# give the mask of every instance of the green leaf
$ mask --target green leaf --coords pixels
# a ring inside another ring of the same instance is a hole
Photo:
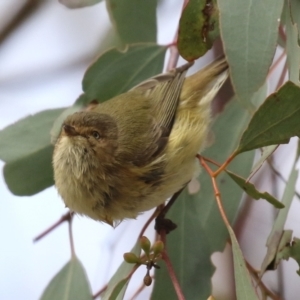
[[[156,24],[156,14],[157,0],[146,1],[134,0],[106,0],[106,5],[112,22],[116,30],[124,44],[136,43],[143,42],[156,42],[157,25]]]
[[[295,259],[299,266],[299,270],[297,272],[298,275],[300,275],[300,239],[298,238],[294,238],[290,249],[290,258],[291,256],[294,260]]]
[[[251,278],[245,263],[245,261],[237,240],[233,231],[231,227],[228,227],[228,231],[230,235],[232,246],[234,266],[235,281],[236,291],[236,295],[237,299],[246,300],[259,300],[259,297],[256,295],[255,288],[252,284]]]
[[[267,245],[267,252],[262,263],[261,270],[260,274],[262,275],[270,264],[274,259],[278,251],[278,247],[283,234],[283,230],[292,201],[295,194],[295,187],[298,176],[298,171],[296,170],[294,165],[289,177],[283,196],[282,200],[282,204],[285,205],[285,208],[281,209],[278,214],[275,221],[270,234],[267,240],[266,247]],[[295,162],[298,160],[296,158]]]
[[[269,96],[256,112],[251,120],[240,141],[240,143],[236,151],[238,153],[266,146],[287,143],[291,137],[296,136],[300,137],[300,88],[292,82],[288,82],[283,86],[281,87],[279,91]]]
[[[288,67],[289,80],[293,81],[294,83],[299,85],[299,77],[300,55],[300,51],[298,39],[299,37],[299,22],[297,25],[294,20],[300,21],[299,14],[300,8],[299,1],[291,0],[289,3],[285,2],[284,10],[285,14],[286,36],[287,65]]]
[[[4,177],[10,191],[16,195],[33,195],[54,184],[52,165],[52,157],[53,147],[50,142],[50,133],[54,120],[62,113],[64,109],[55,109],[53,110],[47,110],[25,118],[7,127],[0,131],[0,158],[6,162],[4,169]]]
[[[253,93],[262,85],[268,73],[275,52],[277,41],[279,20],[283,6],[283,0],[274,1],[270,0],[261,1],[257,0],[242,1],[240,0],[218,0],[220,12],[220,30],[227,59],[229,63],[232,82],[235,90],[239,99],[245,103],[249,103]]]
[[[121,93],[125,92],[142,81],[161,72],[163,67],[164,59],[167,48],[151,44],[141,44],[127,47],[126,51],[122,52],[116,49],[112,49],[102,54],[92,66],[87,71],[83,80],[83,88],[85,95],[81,96],[77,102],[79,104],[87,104],[91,101],[96,99],[100,102],[107,100]]]
[[[250,196],[255,200],[264,199],[275,207],[278,208],[284,208],[284,205],[280,202],[274,197],[267,192],[262,192],[258,191],[252,183],[246,181],[246,179],[239,176],[227,170],[226,171],[226,172],[242,189]]]
[[[0,159],[6,162],[11,162],[15,160],[31,154],[36,153],[50,145],[50,131],[52,127],[54,120],[62,113],[64,109],[54,109],[40,112],[34,115],[24,118],[0,131]]]
[[[131,272],[132,272],[136,265],[134,264],[130,264],[125,261],[123,261],[121,265],[119,267],[116,272],[112,277],[109,282],[107,288],[103,294],[101,296],[101,300],[122,300],[126,291],[127,286],[131,278],[129,276]],[[135,254],[138,258],[140,256],[141,250],[140,244],[138,240],[137,242],[130,252]]]
[[[204,55],[212,46],[214,41],[219,35],[219,12],[216,0],[209,1],[205,0],[190,0],[184,9],[180,19],[178,41],[178,48],[180,55],[188,61],[192,61]]]
[[[58,0],[60,3],[71,9],[84,7],[89,6],[95,5],[96,4],[102,1],[103,0]]]
[[[80,261],[75,257],[70,260],[56,276],[52,279],[42,295],[41,300],[52,300],[56,299],[73,300],[92,300],[92,294],[91,296],[90,286],[87,278],[86,273]]]
[[[211,278],[215,269],[211,262],[211,254],[217,251],[223,251],[228,237],[228,232],[220,216],[215,199],[210,178],[203,169],[199,177],[200,185],[200,191],[196,194],[191,195],[185,190],[176,201],[167,216],[178,225],[178,228],[172,232],[167,237],[167,247],[169,255],[186,299],[192,300],[207,299],[212,293]],[[231,101],[216,121],[213,127],[213,131],[215,135],[215,143],[202,154],[218,162],[224,162],[235,148],[241,134],[249,119],[247,112],[242,108],[239,102],[235,101]],[[225,208],[230,221],[234,220],[243,192],[225,173],[221,173],[217,178]],[[160,270],[155,270],[155,279],[152,299],[177,299],[174,289],[165,266],[163,264]],[[248,152],[236,158],[230,165],[234,172],[247,176],[251,168],[253,159],[253,152]],[[189,259],[193,256],[193,260]]]
[[[4,175],[5,181],[7,185],[10,190],[14,195],[23,196],[30,196],[35,194],[54,184],[54,179],[52,164],[52,160],[53,146],[49,144],[49,145],[38,151],[28,155],[22,157],[11,162],[6,163],[4,167]]]

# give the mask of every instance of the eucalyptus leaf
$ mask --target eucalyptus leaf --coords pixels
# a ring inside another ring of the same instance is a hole
[[[93,299],[90,288],[86,273],[80,261],[74,256],[60,271],[50,282],[41,296],[41,300],[52,300],[56,299],[73,300],[91,300]]]
[[[50,144],[37,152],[24,156],[11,162],[6,163],[3,170],[5,182],[12,193],[19,196],[30,196],[35,194],[53,185],[54,183],[54,178],[52,165],[52,161],[53,145]]]
[[[289,257],[293,258],[297,262],[299,266],[299,271],[298,269],[297,273],[300,277],[300,239],[298,238],[294,238],[292,243],[290,247],[289,248]],[[284,257],[284,259],[289,259],[285,257]]]
[[[21,196],[26,195],[33,195],[54,184],[53,176],[52,161],[53,146],[51,144],[50,132],[54,121],[65,109],[55,109],[53,110],[47,110],[25,118],[7,127],[0,131],[0,158],[6,162],[4,169],[4,178],[8,187],[13,194]]]
[[[298,17],[300,8],[299,1],[292,0],[289,3],[285,2],[284,10],[285,12],[286,39],[287,63],[288,69],[289,79],[295,83],[295,84],[299,85],[299,77],[300,55],[300,49],[298,40],[299,38],[299,26],[300,24],[296,24],[294,20],[300,21],[300,18]],[[298,9],[296,14],[292,7]]]
[[[125,261],[119,266],[119,267],[108,283],[107,289],[105,291],[101,296],[101,300],[122,300],[126,291],[127,286],[131,278],[129,277],[128,277],[134,268],[136,264],[130,264]],[[138,258],[140,256],[141,250],[140,244],[138,240],[137,242],[130,252],[135,254]]]
[[[112,22],[115,27],[118,34],[124,44],[136,43],[145,42],[156,42],[157,25],[156,24],[156,14],[157,0],[146,1],[134,0],[106,0],[106,5]]]
[[[276,1],[270,0],[261,1],[257,0],[244,1],[238,0],[218,0],[220,12],[220,30],[227,59],[229,63],[232,82],[235,90],[239,99],[249,105],[253,93],[262,85],[268,73],[275,51],[277,43],[278,29],[279,21],[284,1],[280,0]]]
[[[86,93],[78,99],[77,104],[87,104],[95,99],[102,102],[122,93],[127,91],[134,86],[138,84],[142,81],[161,72],[163,67],[164,59],[167,48],[153,44],[130,45],[122,52],[116,49],[112,49],[102,54],[90,67],[86,72],[83,81],[83,91]]]
[[[0,159],[6,162],[11,162],[15,160],[34,153],[37,153],[50,145],[50,132],[54,121],[65,109],[54,109],[52,110],[46,110],[24,118],[8,126],[0,131]]]
[[[280,241],[282,237],[284,227],[287,217],[293,198],[295,194],[295,187],[298,176],[298,171],[296,170],[294,165],[292,169],[283,195],[282,202],[285,206],[285,208],[281,209],[278,214],[275,221],[270,234],[267,240],[266,247],[267,245],[267,252],[262,263],[260,275],[262,276],[265,271],[274,259],[276,255]],[[298,155],[295,161],[297,161]]]
[[[199,177],[200,185],[200,191],[196,194],[191,195],[185,190],[176,201],[166,216],[177,224],[178,228],[172,232],[167,237],[167,249],[185,298],[191,300],[207,299],[212,293],[211,278],[215,268],[211,262],[211,255],[217,251],[223,251],[228,237],[228,232],[220,216],[213,191],[210,178],[203,169]],[[224,162],[232,152],[238,142],[240,136],[250,117],[237,101],[231,101],[225,108],[223,112],[216,120],[212,130],[215,135],[215,143],[202,154],[218,162]],[[233,221],[238,209],[243,192],[225,173],[221,173],[216,180],[218,184],[229,220]],[[163,264],[160,270],[155,270],[155,281],[152,299],[177,299],[174,289],[165,266]],[[233,171],[240,174],[247,175],[251,169],[253,158],[253,153],[249,152],[235,158],[230,165]],[[189,259],[193,256],[193,260]]]
[[[226,171],[226,172],[242,189],[250,196],[255,200],[264,199],[275,207],[278,208],[284,208],[285,206],[274,197],[267,192],[262,192],[258,191],[252,183],[246,181],[246,179],[241,177],[234,173],[227,170]]]
[[[233,256],[234,266],[235,281],[236,293],[237,299],[242,300],[259,300],[259,298],[255,291],[255,286],[253,286],[250,275],[246,266],[245,261],[237,240],[233,231],[231,227],[228,227],[228,232],[229,232],[232,245]]]
[[[97,4],[103,0],[58,0],[59,2],[67,7],[72,9],[77,8],[85,7],[87,6],[91,6]]]
[[[209,1],[203,0],[190,0],[184,9],[180,19],[178,39],[178,48],[180,55],[188,61],[192,61],[204,55],[212,46],[214,41],[219,35],[219,12],[216,0]]]
[[[300,88],[292,82],[288,82],[283,86],[282,86],[278,92],[271,94],[259,108],[254,115],[251,120],[241,139],[238,147],[235,153],[239,153],[266,146],[287,143],[291,137],[296,136],[300,137]]]

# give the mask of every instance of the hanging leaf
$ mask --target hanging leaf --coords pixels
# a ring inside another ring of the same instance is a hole
[[[52,161],[53,146],[50,141],[50,133],[54,120],[62,113],[64,109],[55,109],[53,110],[47,110],[25,118],[7,127],[0,131],[0,158],[7,163],[4,168],[4,177],[10,191],[16,195],[33,195],[54,184],[53,178]]]
[[[278,208],[284,208],[285,206],[274,197],[267,192],[262,192],[258,191],[252,183],[246,181],[246,179],[239,176],[227,170],[226,171],[226,172],[242,189],[250,196],[255,200],[264,199],[275,207]]]
[[[89,6],[95,5],[96,4],[102,1],[103,0],[58,0],[60,3],[71,9],[84,7]]]
[[[255,288],[252,283],[250,275],[245,263],[245,261],[237,240],[233,231],[231,227],[228,227],[228,232],[229,232],[232,245],[233,256],[234,266],[235,282],[237,299],[250,300],[259,300],[259,297],[256,295]]]
[[[299,14],[299,10],[295,13],[294,9],[300,9],[299,1],[291,0],[289,2],[289,4],[286,0],[284,8],[285,17],[286,37],[287,64],[288,68],[289,79],[296,84],[299,85],[299,77],[300,55],[300,49],[298,40],[299,38],[299,28],[300,24],[295,23],[295,20],[300,21]]]
[[[279,91],[269,96],[256,112],[250,122],[241,139],[238,147],[235,153],[239,153],[266,146],[288,143],[290,138],[294,136],[300,137],[300,88],[292,82],[288,82],[283,86],[281,87]]]
[[[298,177],[298,172],[295,168],[294,165],[290,175],[283,196],[282,200],[282,204],[286,207],[280,210],[277,216],[271,232],[269,236],[266,244],[267,248],[267,252],[262,263],[260,275],[262,276],[265,271],[274,259],[278,251],[278,247],[282,238],[284,226],[286,221],[287,217],[293,198],[295,194],[295,187],[296,181]]]
[[[86,273],[80,261],[74,256],[63,268],[50,282],[41,296],[41,300],[51,300],[55,299],[74,300],[91,300],[93,299],[91,294],[90,285],[87,278]]]
[[[260,1],[260,0],[245,1],[235,0],[218,0],[220,12],[220,30],[227,59],[229,63],[232,82],[235,90],[239,99],[249,106],[252,95],[264,82],[272,62],[277,44],[278,27],[284,0],[275,1],[271,0]]]
[[[127,47],[126,50],[121,52],[116,49],[112,49],[102,54],[90,68],[86,72],[83,81],[83,91],[86,93],[78,99],[77,104],[87,104],[95,99],[101,102],[127,91],[134,86],[150,77],[162,72],[165,54],[167,48],[153,44],[141,44]]]
[[[180,55],[188,61],[192,61],[204,55],[212,46],[215,40],[219,35],[219,12],[216,0],[190,0],[184,9],[180,19],[178,41],[178,48]]]
[[[156,42],[157,25],[156,24],[156,16],[157,0],[146,1],[134,0],[106,0],[106,4],[112,23],[115,27],[118,34],[120,38],[124,44],[128,44],[144,42]]]

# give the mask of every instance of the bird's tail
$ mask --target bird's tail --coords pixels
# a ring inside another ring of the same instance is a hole
[[[220,88],[228,76],[228,65],[226,59],[223,57],[221,57],[194,74],[186,78],[182,90],[180,98],[182,102],[183,100],[187,106],[192,106],[203,105],[209,103],[213,99]]]

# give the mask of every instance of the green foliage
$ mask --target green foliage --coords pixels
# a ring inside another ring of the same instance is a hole
[[[4,177],[7,184],[12,193],[16,195],[33,195],[54,184],[53,177],[53,171],[51,162],[52,158],[53,146],[50,142],[50,132],[56,118],[62,113],[63,109],[55,109],[53,110],[47,110],[21,120],[16,123],[9,126],[0,131],[0,157],[6,164],[4,168]]]
[[[117,0],[106,0],[107,9],[110,15],[111,20],[123,44],[128,44],[146,42],[156,42],[157,25],[156,24],[156,14],[157,0],[146,1],[134,0],[121,1]]]
[[[298,172],[295,167],[299,154],[297,155],[281,202],[267,192],[261,192],[244,178],[251,178],[280,144],[288,143],[291,137],[300,137],[300,98],[299,77],[300,54],[299,41],[300,6],[297,0],[282,1],[233,0],[190,0],[182,13],[179,24],[178,49],[184,59],[193,60],[202,56],[211,48],[215,47],[214,41],[221,35],[226,58],[229,64],[231,79],[236,96],[215,119],[212,130],[214,134],[214,143],[204,151],[204,156],[223,164],[230,155],[234,157],[227,172],[221,172],[216,180],[222,199],[224,210],[231,224],[235,221],[244,191],[253,199],[265,199],[277,208],[282,208],[278,214],[267,242],[267,253],[261,267],[261,275],[267,269],[275,269],[282,259],[294,258],[300,266],[300,240],[292,235],[292,231],[285,231],[284,227],[294,194]],[[85,73],[82,84],[83,94],[78,97],[73,106],[66,109],[47,110],[21,120],[0,131],[0,159],[4,161],[4,177],[9,189],[16,195],[33,195],[54,184],[51,162],[53,148],[50,138],[55,142],[65,117],[73,112],[84,109],[94,100],[102,102],[127,91],[144,80],[162,71],[168,46],[157,45],[157,27],[156,12],[158,1],[118,0],[106,0],[106,4],[115,33],[113,42],[108,42],[109,47],[102,47],[98,57]],[[229,237],[232,244],[237,299],[258,300],[240,248],[232,228],[224,223],[219,213],[210,176],[204,171],[197,177],[202,188],[193,195],[186,188],[167,214],[179,227],[167,237],[166,247],[180,285],[186,299],[207,299],[212,293],[211,278],[216,268],[211,262],[211,255],[217,251],[222,251]],[[90,287],[81,263],[74,257],[50,282],[41,299],[92,299]],[[141,245],[138,241],[111,279],[101,299],[123,299],[130,279],[138,265],[148,262],[140,257]],[[287,64],[290,80],[265,99],[267,91],[267,77],[278,42],[278,27],[281,15],[280,26],[286,25],[286,43],[281,39],[287,55]],[[156,270],[152,299],[177,299],[173,285],[164,263]],[[147,260],[152,253],[161,255],[165,251],[163,242],[156,242],[153,250],[150,246],[150,241],[145,238],[141,242]],[[96,4],[99,0],[59,0],[69,7],[81,7]],[[249,151],[263,147],[261,157],[253,167],[254,151]],[[116,48],[116,39],[122,43],[122,50]]]
[[[86,104],[95,99],[101,102],[127,91],[142,81],[161,72],[164,59],[167,48],[153,44],[141,44],[129,46],[122,52],[116,49],[112,49],[102,54],[91,67],[87,70],[83,79],[83,90],[85,93],[85,97],[78,100],[77,103]]]
[[[253,93],[262,85],[265,80],[275,52],[278,33],[278,21],[280,17],[284,0],[275,1],[271,0],[262,1],[258,0],[251,1],[229,0],[219,0],[218,3],[220,11],[220,29],[226,54],[230,67],[231,77],[234,88],[239,99],[247,104],[249,103]]]
[[[41,295],[41,300],[65,299],[66,300],[92,300],[92,297],[87,277],[84,269],[80,261],[75,257],[73,257],[59,272],[50,282],[46,288],[42,296]]]
[[[280,202],[274,197],[267,192],[261,192],[257,190],[253,184],[249,182],[245,179],[227,170],[226,172],[242,189],[250,196],[255,200],[264,199],[277,208],[284,208],[284,205]]]
[[[237,240],[233,231],[229,226],[228,229],[230,236],[232,244],[233,257],[234,265],[234,269],[236,288],[236,293],[237,299],[250,300],[259,300],[258,296],[256,295],[255,288],[252,283],[251,278],[246,266],[244,257],[240,248]]]
[[[216,0],[190,0],[184,10],[180,19],[178,41],[178,48],[180,55],[190,62],[202,56],[210,49],[211,49],[215,40],[219,35],[219,22],[218,18],[219,12]]]
[[[269,96],[256,112],[251,120],[248,127],[243,134],[238,148],[235,152],[239,153],[265,146],[288,143],[291,137],[296,136],[300,137],[300,88],[292,82],[287,82],[279,91]]]

